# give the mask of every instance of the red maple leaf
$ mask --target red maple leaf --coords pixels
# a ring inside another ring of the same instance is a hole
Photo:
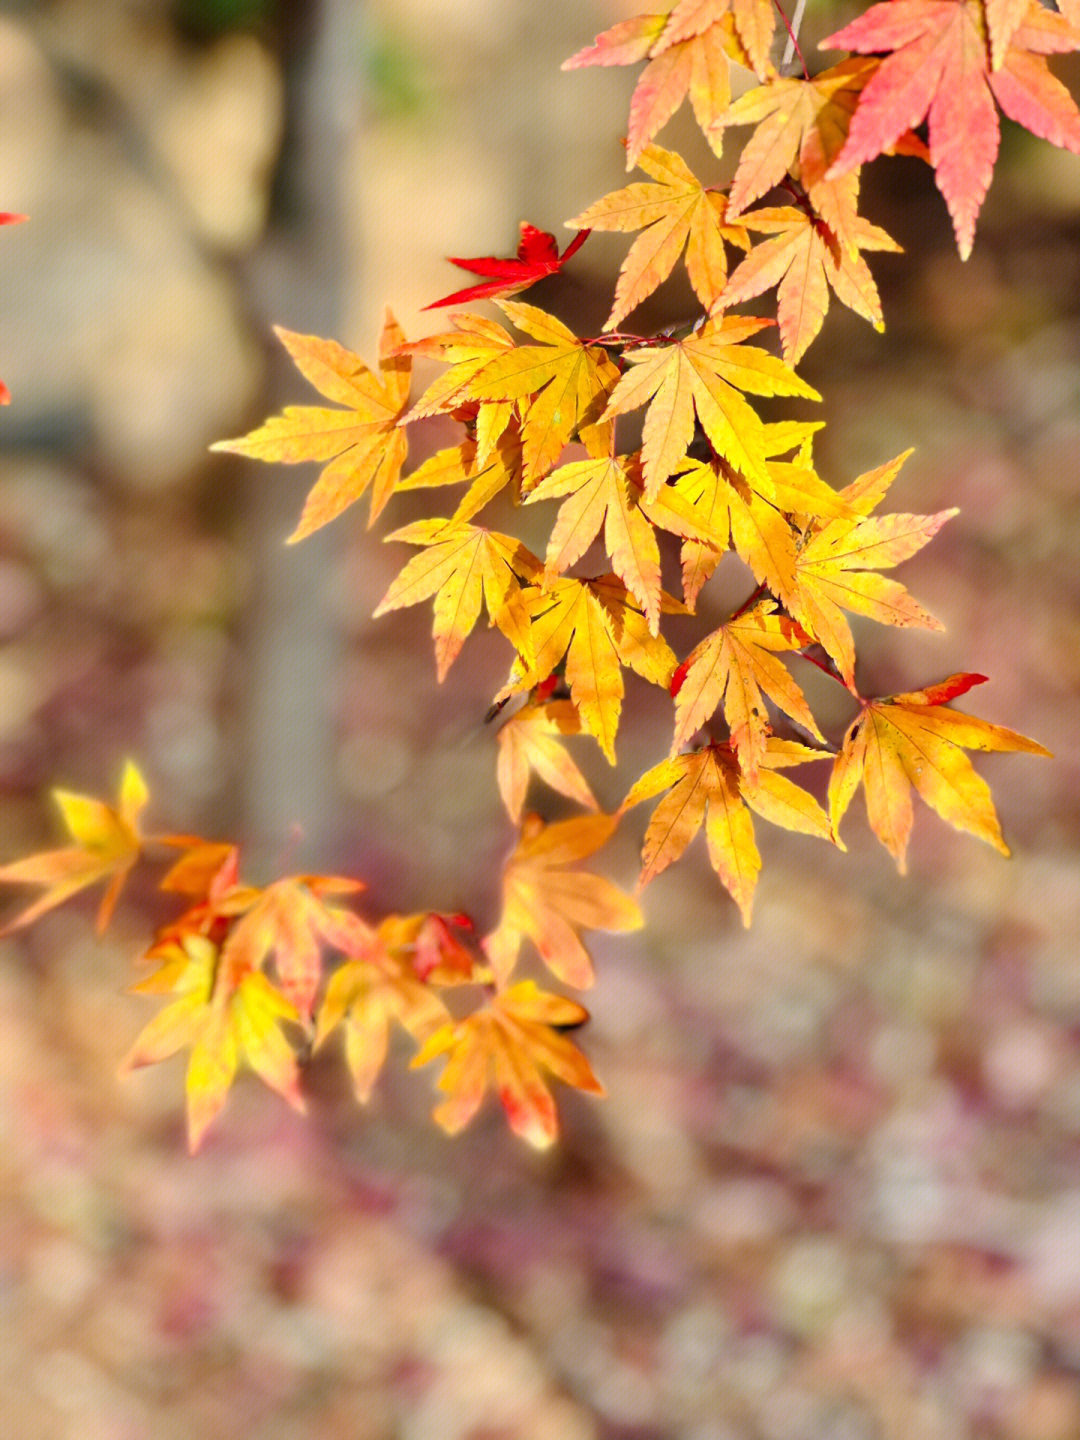
[[[480,299],[513,294],[522,291],[544,277],[558,272],[569,258],[578,250],[590,233],[588,229],[579,231],[560,256],[555,237],[527,223],[521,222],[521,238],[515,258],[486,257],[472,258],[448,257],[449,262],[471,273],[488,277],[484,282],[464,288],[424,307],[430,309]]]
[[[970,254],[977,217],[990,182],[1001,139],[995,102],[1008,117],[1058,146],[1080,153],[1080,113],[1065,87],[1050,73],[1043,55],[1080,49],[1080,35],[1067,18],[1032,0],[1018,25],[1000,28],[1001,6],[990,8],[981,0],[882,0],[849,25],[821,41],[822,48],[843,48],[862,54],[884,53],[886,57],[862,90],[846,141],[827,175],[834,179],[887,150],[906,131],[927,118],[931,164],[952,217],[962,259]],[[997,34],[988,33],[988,16],[993,15]],[[1007,49],[1000,43],[1009,34]]]

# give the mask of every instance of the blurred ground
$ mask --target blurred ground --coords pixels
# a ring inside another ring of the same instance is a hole
[[[123,991],[146,927],[137,895],[101,944],[78,913],[59,912],[5,951],[0,976],[0,1377],[10,1433],[42,1440],[170,1440],[338,1435],[375,1440],[1068,1440],[1080,1435],[1080,831],[1075,745],[1080,644],[1080,162],[1010,133],[969,263],[957,261],[940,199],[915,161],[886,165],[865,205],[912,253],[875,259],[889,327],[882,338],[843,311],[832,313],[803,370],[827,395],[819,466],[836,484],[914,444],[894,508],[962,511],[903,578],[949,628],[944,637],[856,628],[866,692],[914,687],[961,668],[990,674],[969,708],[1040,738],[1059,758],[980,757],[1015,854],[1009,862],[918,812],[909,876],[901,880],[853,808],[844,856],[782,832],[767,833],[754,929],[745,934],[701,856],[690,856],[646,893],[647,932],[595,945],[599,976],[583,1041],[610,1094],[602,1103],[566,1099],[566,1143],[545,1158],[525,1152],[490,1114],[454,1143],[427,1124],[428,1078],[396,1069],[361,1113],[330,1056],[312,1072],[310,1117],[299,1120],[254,1082],[240,1084],[199,1159],[184,1153],[178,1064],[119,1080],[115,1068],[149,1011]],[[400,0],[276,7],[263,0],[60,0],[0,6],[0,206],[33,219],[0,235],[0,369],[15,398],[0,418],[0,840],[5,858],[49,840],[48,785],[104,792],[130,752],[145,766],[162,826],[246,835],[267,864],[327,862],[368,878],[373,909],[436,904],[490,918],[496,862],[510,839],[493,791],[493,738],[480,721],[506,659],[497,637],[479,634],[436,693],[427,608],[369,620],[401,557],[350,516],[324,541],[283,549],[314,472],[271,471],[205,452],[305,392],[275,355],[269,323],[334,335],[370,357],[385,303],[420,334],[420,306],[457,284],[442,255],[508,252],[522,217],[550,229],[620,182],[629,71],[558,72],[559,62],[627,8]],[[592,771],[606,803],[666,748],[667,706],[634,690],[616,777]],[[552,304],[585,316],[623,249],[597,236]],[[629,884],[636,829],[611,861]],[[661,138],[693,146],[680,119]]]

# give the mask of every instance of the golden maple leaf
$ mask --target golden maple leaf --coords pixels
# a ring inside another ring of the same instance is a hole
[[[411,357],[403,351],[404,335],[389,309],[380,335],[378,376],[357,356],[332,340],[297,334],[276,326],[274,330],[304,377],[326,398],[345,408],[290,406],[244,437],[216,442],[210,449],[276,463],[326,462],[308,498],[290,542],[296,542],[328,523],[371,488],[369,525],[377,517],[394,490],[407,452],[407,441],[400,423],[408,401]]]
[[[913,820],[912,788],[950,825],[978,836],[1006,856],[1010,853],[1003,839],[988,785],[975,771],[963,749],[986,751],[1018,751],[1045,756],[1051,754],[1042,745],[1012,730],[945,708],[947,702],[986,680],[983,675],[959,673],[922,690],[861,702],[861,711],[849,728],[835,761],[829,788],[829,808],[834,827],[838,827],[860,782],[864,788],[868,817],[872,830],[894,857],[901,873],[905,872],[907,847]]]

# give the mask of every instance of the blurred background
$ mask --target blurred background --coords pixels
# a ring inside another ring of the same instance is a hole
[[[960,706],[1039,738],[1058,758],[980,757],[1015,855],[1008,862],[919,808],[907,876],[900,879],[855,805],[844,827],[849,854],[758,824],[764,867],[753,930],[745,933],[698,847],[645,893],[646,931],[594,943],[599,976],[582,1042],[610,1092],[604,1102],[561,1096],[566,1140],[544,1157],[525,1150],[489,1110],[456,1142],[429,1125],[430,1075],[406,1072],[404,1046],[367,1110],[355,1106],[336,1053],[313,1066],[306,1120],[248,1077],[194,1161],[183,1145],[181,1061],[119,1079],[117,1063],[152,1010],[123,991],[151,920],[153,897],[135,890],[100,943],[77,904],[5,944],[0,973],[0,1382],[12,1435],[87,1440],[282,1440],[338,1433],[359,1440],[1067,1440],[1080,1435],[1080,798],[1075,749],[1080,635],[1080,162],[1009,128],[970,262],[961,265],[930,172],[909,159],[872,168],[863,206],[909,253],[872,257],[888,325],[884,337],[836,306],[801,369],[826,395],[818,469],[837,486],[913,444],[891,508],[962,512],[901,577],[948,628],[941,636],[855,625],[864,693],[914,688],[964,668],[992,677]],[[428,605],[372,621],[370,613],[408,553],[379,536],[423,511],[404,496],[369,535],[365,503],[304,545],[284,547],[316,469],[270,468],[206,451],[310,393],[273,341],[270,324],[336,337],[371,360],[387,302],[412,338],[444,327],[420,307],[464,282],[442,256],[512,253],[522,218],[550,231],[625,179],[620,146],[634,70],[559,71],[561,61],[634,6],[602,0],[559,6],[467,0],[30,0],[0,5],[0,207],[32,218],[0,235],[0,370],[14,397],[0,420],[0,847],[4,859],[58,842],[50,785],[109,795],[128,754],[151,783],[153,826],[247,840],[253,878],[323,866],[368,880],[369,913],[429,905],[495,919],[498,866],[512,838],[494,791],[494,735],[482,718],[508,660],[497,633],[477,632],[441,689],[435,685]],[[615,776],[583,740],[576,751],[608,806],[668,747],[669,703],[631,684]],[[626,241],[596,235],[564,276],[530,295],[581,329],[601,321]],[[640,319],[645,329],[692,315],[690,294],[673,280]],[[632,886],[644,808],[606,859],[608,874]],[[703,166],[708,155],[683,112],[658,137]],[[851,715],[811,674],[806,685],[835,742]],[[811,5],[808,42],[844,21],[843,5]],[[437,422],[416,431],[416,456],[448,443]],[[702,612],[722,619],[723,583]],[[1080,67],[1056,65],[1077,94]]]

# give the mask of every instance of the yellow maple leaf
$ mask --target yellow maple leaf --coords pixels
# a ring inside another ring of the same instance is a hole
[[[531,938],[545,964],[563,982],[581,990],[593,984],[592,964],[578,933],[582,929],[624,932],[642,927],[643,917],[637,904],[606,878],[570,867],[602,847],[617,828],[617,817],[601,814],[578,816],[546,826],[535,813],[523,820],[519,843],[505,865],[503,880],[503,908],[498,926],[484,941],[484,947],[498,984],[504,984],[516,963],[522,940]]]
[[[817,423],[782,422],[764,426],[765,475],[747,479],[719,456],[707,462],[687,458],[672,485],[663,487],[659,495],[684,497],[713,533],[708,539],[689,535],[682,548],[683,600],[692,609],[700,590],[730,546],[762,582],[786,605],[795,590],[797,568],[796,533],[788,516],[809,515],[833,518],[855,514],[849,503],[815,474],[805,453],[794,463],[772,458],[806,445]]]
[[[685,266],[692,286],[706,311],[711,310],[724,289],[728,269],[724,241],[748,251],[750,243],[744,227],[726,223],[726,197],[718,190],[703,186],[678,154],[650,144],[640,155],[636,164],[659,183],[638,183],[613,192],[597,201],[574,220],[566,222],[569,228],[614,231],[644,230],[631,247],[621,267],[612,310],[604,327],[611,330],[667,278],[685,247]]]
[[[581,733],[582,725],[576,706],[569,700],[554,700],[542,705],[528,704],[507,720],[498,731],[497,782],[501,796],[513,823],[520,824],[531,773],[535,773],[555,790],[591,810],[599,808],[585,778],[557,737]]]
[[[457,521],[432,518],[401,528],[384,538],[425,546],[424,550],[406,564],[372,614],[376,616],[435,597],[433,630],[438,678],[441,683],[485,605],[491,619],[529,665],[534,655],[529,609],[518,577],[538,577],[542,568],[538,559],[517,539]]]
[[[164,962],[156,973],[131,988],[140,993],[174,993],[179,997],[157,1014],[139,1034],[123,1064],[124,1070],[157,1063],[190,1046],[186,1077],[188,1143],[192,1154],[199,1148],[207,1129],[222,1108],[242,1060],[294,1108],[303,1112],[304,1102],[299,1087],[299,1073],[295,1051],[280,1029],[282,1022],[300,1022],[296,1009],[261,972],[222,962],[220,947],[203,935],[186,935],[181,942],[173,942],[153,953]]]
[[[666,759],[640,777],[623,801],[620,812],[666,791],[650,818],[645,835],[639,890],[680,857],[703,824],[712,868],[739,907],[745,925],[750,925],[754,893],[761,867],[750,810],[787,829],[836,841],[827,815],[809,793],[777,773],[776,769],[827,757],[823,753],[791,741],[768,738],[755,782],[741,773],[738,761],[728,744],[713,745]]]
[[[494,698],[496,704],[536,686],[564,662],[566,682],[586,730],[596,738],[609,762],[615,763],[615,743],[624,691],[621,667],[625,664],[651,683],[667,687],[676,666],[675,656],[661,634],[652,634],[646,617],[619,577],[609,575],[586,580],[560,576],[546,588],[530,587],[523,593],[531,616],[535,662],[531,668],[516,661],[509,681]],[[685,608],[661,591],[661,610],[681,613]]]
[[[908,455],[910,450],[861,477],[839,495],[853,507],[853,515],[809,524],[798,550],[795,588],[784,600],[790,612],[823,647],[837,665],[847,686],[854,688],[855,645],[843,610],[854,612],[884,624],[942,630],[943,625],[918,604],[901,584],[875,572],[895,565],[917,553],[957,511],[954,507],[933,515],[891,514],[876,517],[867,514],[889,487]]]
[[[681,469],[694,432],[695,412],[714,450],[750,481],[767,484],[766,437],[763,422],[742,394],[797,396],[820,401],[820,395],[777,357],[743,342],[773,322],[758,318],[726,315],[709,321],[685,339],[627,351],[624,356],[629,365],[611,394],[602,420],[648,406],[643,429],[642,461],[647,499],[655,497],[667,479]]]
[[[1004,855],[1009,855],[987,783],[976,773],[963,749],[986,751],[1018,751],[1045,756],[1051,752],[1018,732],[945,708],[948,701],[987,679],[977,674],[956,674],[933,686],[872,701],[862,700],[860,713],[850,726],[835,761],[829,788],[829,806],[834,827],[838,827],[859,783],[863,784],[869,822],[875,834],[894,857],[901,874],[906,870],[906,853],[913,821],[912,788],[949,824],[983,839]]]
[[[400,423],[408,400],[411,357],[403,352],[404,335],[388,309],[379,343],[379,376],[375,375],[359,357],[333,341],[297,334],[276,326],[274,330],[304,377],[325,397],[347,409],[290,406],[246,436],[214,443],[210,449],[276,463],[327,462],[306,501],[300,521],[289,540],[294,543],[328,523],[371,488],[369,525],[377,517],[395,488],[407,451],[407,441]]]
[[[610,456],[571,462],[556,469],[528,493],[527,503],[566,496],[551,532],[546,557],[545,575],[547,583],[582,557],[603,525],[606,549],[614,569],[645,613],[652,633],[658,633],[661,597],[660,555],[654,527],[640,505],[641,492],[629,478],[630,457]]]
[[[465,392],[470,381],[494,359],[513,351],[515,342],[508,330],[496,321],[470,312],[462,312],[449,317],[455,329],[402,345],[401,353],[435,359],[447,364],[449,368],[434,380],[404,418],[404,424],[435,414],[454,412],[470,405],[474,415],[477,445],[476,462],[483,465],[499,437],[505,429],[513,412],[512,403],[503,400],[474,402]]]
[[[496,302],[516,326],[539,343],[519,346],[490,360],[463,385],[461,394],[474,401],[516,401],[521,420],[523,455],[523,487],[526,491],[551,469],[574,432],[596,421],[618,377],[618,370],[602,348],[585,344],[560,322],[537,307],[518,302],[501,300]]]
[[[75,845],[40,853],[0,867],[0,883],[44,885],[47,891],[5,926],[3,934],[24,926],[85,888],[107,878],[110,882],[100,903],[97,919],[98,934],[104,931],[129,872],[141,853],[142,841],[137,820],[148,799],[148,790],[137,767],[130,760],[124,768],[117,805],[110,805],[95,798],[58,789],[52,793]]]
[[[776,652],[798,651],[807,645],[807,637],[788,618],[778,614],[773,601],[763,601],[747,612],[733,617],[700,642],[677,670],[671,686],[675,693],[676,723],[671,753],[679,751],[721,704],[741,773],[752,783],[757,781],[759,765],[764,756],[770,727],[763,695],[767,695],[784,711],[824,744],[821,734],[801,690],[785,666],[776,657]]]

